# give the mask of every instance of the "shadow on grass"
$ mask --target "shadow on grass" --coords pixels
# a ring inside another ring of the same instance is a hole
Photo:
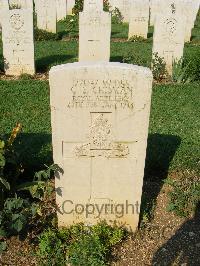
[[[75,56],[71,55],[53,55],[49,56],[40,58],[35,61],[36,69],[37,72],[46,72],[52,65],[56,65],[64,63],[66,63],[66,61],[73,58]]]
[[[163,184],[163,180],[167,177],[170,164],[181,142],[180,137],[176,136],[169,135],[153,134],[149,134],[148,140],[146,162],[144,182],[142,198],[141,215],[141,219],[145,213],[151,213],[155,201],[161,189]],[[27,177],[33,176],[34,173],[39,170],[44,169],[44,164],[50,165],[53,163],[52,152],[52,145],[51,134],[35,133],[21,133],[18,137],[15,145],[16,150],[19,154],[20,161],[24,167],[25,171],[24,176]],[[5,137],[8,139],[8,136]]]
[[[123,56],[113,56],[110,58],[110,62],[118,62],[123,63]]]
[[[165,244],[158,249],[153,258],[152,265],[195,265],[200,265],[200,255],[199,251],[200,247],[200,201],[196,208],[195,214],[193,218],[186,221],[176,232]]]
[[[49,165],[53,164],[52,151],[52,138],[50,134],[36,133],[21,133],[16,140],[15,145],[14,147],[16,152],[18,153],[20,161],[22,164],[24,168],[24,176],[33,176],[33,174],[37,171],[44,169],[44,164]],[[7,140],[8,136],[6,136]]]
[[[142,220],[143,216],[146,215],[151,218],[156,199],[163,185],[163,180],[167,178],[170,164],[181,142],[181,138],[177,136],[170,135],[154,134],[149,134],[148,138],[147,151],[145,167],[144,181],[142,197],[142,203],[140,216],[140,220]]]

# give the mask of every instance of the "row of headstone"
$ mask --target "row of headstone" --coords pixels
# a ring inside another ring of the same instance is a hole
[[[176,9],[181,9],[181,13],[186,17],[185,32],[185,42],[190,41],[192,28],[193,28],[197,13],[199,9],[200,0],[141,0],[110,0],[111,9],[118,8],[122,14],[124,22],[129,22],[129,38],[134,37],[140,37],[147,38],[148,27],[149,23],[152,27],[155,23],[156,17],[166,13],[170,8],[171,6],[175,6]]]
[[[33,14],[32,9],[17,9],[9,10],[5,7],[2,13],[2,20],[3,32],[2,36],[3,40],[3,47],[5,62],[5,72],[9,75],[19,75],[23,73],[34,74],[34,59],[33,24],[33,15],[30,15],[28,20],[26,14]],[[79,62],[89,61],[91,62],[98,61],[109,62],[110,54],[111,22],[111,15],[108,13],[103,11],[103,2],[95,0],[85,0],[84,5],[84,10],[80,13],[79,34]],[[180,6],[175,5],[173,1],[173,5],[166,5],[165,13],[156,16],[155,27],[153,41],[153,57],[156,55],[164,59],[169,74],[172,74],[172,65],[174,61],[180,60],[183,55],[184,42],[185,36],[185,29],[186,19]],[[148,28],[147,24],[148,16],[148,1],[144,0],[142,9],[140,3],[135,1],[135,5],[133,5],[133,12],[135,12],[135,19],[130,24],[143,34],[143,38],[147,36]],[[38,18],[44,21],[44,17],[50,17],[50,15],[46,16],[43,12],[49,10],[49,13],[53,8],[48,8],[54,0],[40,0],[40,8],[37,10],[39,15]],[[52,15],[52,19],[45,21],[45,26],[51,28],[53,31],[53,13]],[[145,13],[141,12],[145,9]],[[139,16],[141,19],[137,20]]]
[[[57,21],[62,20],[67,16],[65,15],[70,15],[72,14],[72,10],[75,4],[75,0],[34,0],[35,5],[35,9],[37,17],[37,27],[40,29],[45,30],[49,32],[56,33],[56,29]],[[33,10],[33,0],[0,0],[0,10],[5,9],[3,8],[10,9],[25,9],[29,8]],[[1,20],[0,23],[1,25]]]
[[[74,0],[34,0],[35,4],[35,8],[37,17],[37,27],[40,29],[45,30],[49,32],[56,33],[56,31],[57,21],[65,19],[66,15],[70,15],[72,14],[72,10],[76,1]]]

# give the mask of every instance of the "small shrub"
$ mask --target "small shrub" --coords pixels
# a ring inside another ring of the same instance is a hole
[[[66,27],[67,33],[68,31],[71,35],[72,34],[78,31],[78,27],[79,19],[77,15],[73,15],[75,16],[70,16],[70,18],[67,18],[66,21]]]
[[[75,0],[75,4],[72,10],[72,12],[74,15],[78,15],[80,14],[78,13],[83,11],[84,1],[85,0]],[[110,7],[109,1],[108,0],[104,0],[103,3],[104,11],[109,11]]]
[[[60,40],[62,39],[62,35],[58,33],[47,32],[47,31],[36,28],[35,27],[34,34],[35,41],[41,41],[56,40]]]
[[[131,42],[144,42],[147,40],[140,36],[133,36],[129,38],[128,41]]]
[[[188,83],[192,81],[193,79],[193,77],[188,77],[187,72],[190,66],[190,61],[185,67],[183,64],[183,59],[179,60],[178,62],[174,62],[173,64],[172,71],[172,77],[171,77],[173,82],[180,84],[183,83]]]
[[[119,9],[117,8],[115,8],[115,9],[111,11],[112,19],[112,23],[115,24],[122,24],[123,22],[123,17]]]
[[[125,230],[116,226],[111,227],[104,222],[102,222],[94,226],[89,227],[82,224],[74,225],[68,228],[64,228],[55,230],[47,229],[39,238],[39,248],[37,254],[40,265],[66,265],[68,262],[71,265],[86,265],[90,266],[101,265],[106,265],[109,259],[111,253],[112,247],[121,242],[126,235]]]
[[[159,57],[157,52],[153,55],[152,64],[152,70],[153,76],[156,81],[160,81],[165,78],[166,78],[167,75],[166,64],[164,60],[164,58]]]
[[[0,213],[0,237],[8,237],[12,235],[16,235],[20,233],[26,226],[28,224],[28,220],[31,214],[29,209],[30,205],[29,201],[27,199],[23,199],[19,198],[15,197],[17,198],[9,198],[5,201],[4,208]]]
[[[148,66],[149,64],[149,63],[146,58],[147,57],[143,57],[134,50],[129,51],[125,52],[125,55],[124,53],[122,62],[125,63],[129,64],[133,64],[141,66]]]

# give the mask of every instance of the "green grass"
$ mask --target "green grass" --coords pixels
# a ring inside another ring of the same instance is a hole
[[[163,174],[170,165],[170,169],[184,169],[188,168],[198,171],[199,149],[198,150],[200,116],[200,87],[198,83],[195,83],[187,85],[155,85],[153,92],[149,136],[149,141],[147,161],[147,173],[155,172]],[[38,168],[44,164],[52,161],[51,133],[50,118],[49,93],[48,82],[42,81],[29,80],[27,81],[0,81],[0,91],[1,99],[0,111],[1,115],[0,128],[0,134],[5,136],[10,133],[16,122],[22,123],[23,127],[23,132],[20,137],[22,156],[27,165],[31,165]]]

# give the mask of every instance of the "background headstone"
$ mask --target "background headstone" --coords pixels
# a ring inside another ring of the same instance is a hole
[[[72,15],[72,10],[75,4],[75,0],[67,0],[67,15]]]
[[[9,9],[9,5],[8,0],[0,0],[0,32],[1,30],[1,20],[2,16],[1,11],[6,10],[8,11]]]
[[[75,63],[53,67],[50,71],[50,88],[53,149],[54,162],[63,169],[63,174],[57,174],[55,185],[57,193],[56,200],[59,207],[58,218],[59,226],[67,226],[74,223],[83,222],[87,224],[96,224],[100,219],[104,219],[108,222],[116,220],[134,231],[138,225],[143,182],[148,130],[151,97],[152,75],[151,71],[147,68],[118,63]],[[96,205],[99,209],[107,204],[107,212],[104,208],[99,216],[96,207],[89,216],[85,213],[69,212],[77,207],[77,204],[85,207],[89,204]],[[124,213],[119,217],[116,212],[116,206],[124,208]]]
[[[56,4],[57,16],[57,21],[65,19],[67,10],[67,4],[66,0],[56,0]]]
[[[163,58],[166,63],[167,70],[170,75],[172,74],[172,66],[174,61],[179,61],[183,55],[184,44],[185,28],[185,16],[174,8],[173,5],[169,13],[166,9],[166,14],[162,13],[162,14],[156,16],[155,27],[154,25],[153,48],[153,58],[156,53],[159,57]]]
[[[149,0],[142,0],[144,1],[138,0],[134,0],[131,2],[130,13],[129,32],[129,38],[133,37],[134,36],[140,37],[147,38],[148,31],[149,13]]]
[[[7,75],[20,75],[24,73],[32,75],[35,73],[34,54],[33,26],[33,11],[30,9],[15,9],[7,11],[3,11],[2,28],[2,37],[3,47],[4,65],[5,71]]]
[[[56,0],[37,0],[35,3],[36,8],[37,20],[37,27],[42,30],[45,30],[49,32],[56,33],[57,29],[57,24],[56,5]]]
[[[86,10],[80,12],[79,19],[79,61],[109,61],[110,55],[110,48],[111,26],[111,14],[102,10],[93,8],[94,4],[90,9],[91,3],[89,5],[85,5]]]

